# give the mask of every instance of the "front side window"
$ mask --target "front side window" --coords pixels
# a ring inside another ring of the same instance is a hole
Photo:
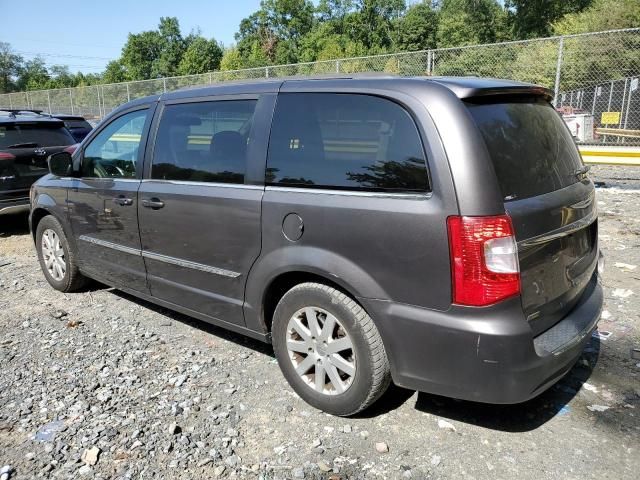
[[[139,153],[141,140],[147,116],[148,110],[144,109],[128,113],[114,120],[99,133],[85,148],[82,164],[82,176],[92,178],[136,178],[136,165],[139,160]]]
[[[217,101],[178,104],[165,106],[158,128],[154,150],[151,175],[152,179],[229,183],[244,183],[247,159],[247,153],[253,117],[257,100],[223,100]]]
[[[406,110],[392,101],[374,96],[353,94],[303,93],[279,94],[271,132],[266,177],[267,184],[271,185],[376,191],[407,192],[423,192],[429,189],[425,155],[415,123]]]

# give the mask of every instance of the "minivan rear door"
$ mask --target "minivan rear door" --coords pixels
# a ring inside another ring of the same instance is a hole
[[[534,333],[540,333],[553,325],[571,310],[594,277],[598,257],[597,216],[594,185],[589,179],[573,139],[562,118],[545,99],[533,96],[496,96],[467,101],[468,108],[483,137],[494,168],[504,201],[505,210],[512,219],[518,243],[523,309]]]

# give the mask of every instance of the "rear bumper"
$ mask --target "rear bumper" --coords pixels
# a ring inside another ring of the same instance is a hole
[[[4,201],[0,201],[0,215],[14,213],[28,212],[30,207],[30,201],[28,196]]]
[[[394,384],[407,388],[462,399],[488,403],[507,404],[520,403],[535,397],[551,386],[568,372],[579,358],[599,319],[603,301],[602,288],[595,273],[579,302],[569,314],[550,329],[535,337],[523,314],[519,296],[488,308],[475,308],[455,306],[443,313],[418,307],[377,300],[359,299],[375,320],[389,356]]]

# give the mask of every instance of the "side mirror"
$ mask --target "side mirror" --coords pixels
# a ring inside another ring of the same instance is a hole
[[[50,155],[47,160],[50,173],[57,176],[72,176],[73,170],[73,163],[71,154],[67,152],[63,151]]]

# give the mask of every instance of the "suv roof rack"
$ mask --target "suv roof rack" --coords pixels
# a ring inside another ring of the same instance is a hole
[[[8,112],[10,116],[14,117],[17,115],[27,113],[31,113],[49,117],[52,116],[46,113],[43,113],[43,110],[37,109],[22,108],[18,109],[12,108],[4,108],[0,107],[0,111],[4,112]]]

